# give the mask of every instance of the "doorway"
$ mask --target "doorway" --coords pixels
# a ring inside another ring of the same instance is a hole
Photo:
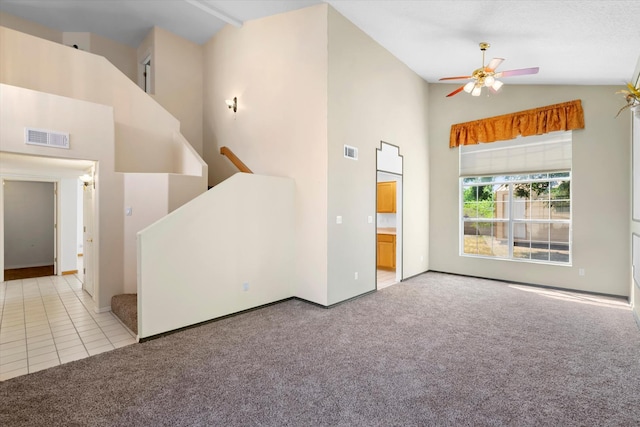
[[[380,147],[377,151],[376,176],[376,273],[376,288],[380,289],[402,281],[402,240],[403,175],[403,159],[397,146],[381,141]]]
[[[54,275],[57,271],[56,246],[56,182],[10,180],[4,179],[3,183],[4,201],[3,199],[4,221],[4,281]]]
[[[50,186],[51,191],[47,190],[52,201],[46,203],[50,208],[50,216],[56,219],[51,221],[51,232],[47,238],[50,243],[44,243],[53,254],[53,260],[46,263],[54,266],[54,271],[49,270],[47,275],[62,275],[78,273],[83,263],[79,260],[81,235],[78,223],[82,223],[83,209],[82,190],[79,178],[88,178],[94,188],[94,192],[98,191],[93,184],[98,165],[96,161],[26,155],[19,153],[9,153],[0,151],[0,181],[0,241],[0,281],[10,280],[5,275],[5,269],[12,269],[15,265],[9,256],[20,246],[15,244],[17,237],[11,237],[11,232],[17,228],[12,223],[11,217],[19,217],[21,222],[27,216],[44,209],[31,207],[26,209],[28,213],[15,215],[11,213],[11,206],[16,206],[11,194],[5,194],[12,191],[11,184],[17,182],[41,182]],[[38,238],[32,243],[35,247],[46,240]],[[94,215],[94,226],[97,230],[98,216]],[[98,268],[97,261],[93,261],[94,271]],[[98,284],[95,279],[94,287],[97,293]],[[23,232],[21,239],[25,241]],[[97,199],[96,192],[93,199]]]

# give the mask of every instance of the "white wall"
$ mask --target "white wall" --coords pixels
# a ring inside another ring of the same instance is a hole
[[[4,269],[45,266],[54,264],[55,244],[55,206],[54,183],[50,182],[4,180],[4,225]]]
[[[329,6],[328,10],[329,64],[328,85],[328,241],[329,265],[328,281],[329,305],[375,289],[376,259],[376,223],[368,223],[368,216],[376,216],[376,155],[381,140],[397,146],[404,157],[404,230],[401,250],[404,254],[402,270],[405,278],[424,272],[429,268],[428,260],[429,180],[427,117],[428,85],[422,79],[337,12]],[[358,147],[359,159],[354,161],[343,157],[344,144]],[[336,224],[336,216],[342,216],[342,224]],[[354,272],[359,273],[356,281]]]
[[[294,182],[290,179],[238,173],[152,225],[138,234],[138,336],[143,338],[291,297],[292,293],[295,232],[291,225],[295,219]]]
[[[630,207],[630,148],[629,117],[614,117],[620,106],[618,97],[613,93],[620,88],[607,86],[517,86],[506,83],[499,95],[472,97],[464,93],[451,98],[444,98],[455,86],[440,84],[430,84],[429,112],[430,146],[431,196],[430,231],[430,269],[439,271],[515,281],[623,296],[629,296],[630,251],[628,214]],[[449,149],[450,125],[568,101],[581,98],[585,117],[585,129],[573,131],[572,201],[573,243],[573,266],[564,266],[464,257],[459,256],[459,212],[458,149]],[[578,276],[579,268],[585,268],[586,276]]]
[[[215,185],[237,172],[228,160],[219,154],[220,147],[227,146],[252,170],[259,174],[291,177],[295,182],[295,218],[292,224],[296,231],[296,257],[292,267],[296,272],[296,296],[321,304],[327,304],[327,11],[327,5],[319,5],[288,13],[246,22],[239,28],[226,26],[204,46],[204,158],[209,166],[209,185]],[[225,99],[238,98],[238,112],[234,115],[226,106]]]

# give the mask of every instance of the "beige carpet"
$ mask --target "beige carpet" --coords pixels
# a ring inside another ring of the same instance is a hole
[[[640,332],[625,301],[435,273],[429,273],[326,310],[295,299],[159,338],[0,383],[0,426],[500,426],[640,426]]]

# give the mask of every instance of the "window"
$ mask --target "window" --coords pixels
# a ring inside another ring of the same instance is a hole
[[[570,131],[516,139],[508,141],[460,147],[460,162],[461,236],[460,255],[538,262],[571,264],[571,148],[572,140]]]
[[[571,263],[571,201],[570,196],[571,172],[561,172],[461,178],[462,220],[462,232],[461,253],[464,255],[558,263]]]

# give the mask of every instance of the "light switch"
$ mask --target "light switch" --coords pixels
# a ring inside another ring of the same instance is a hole
[[[125,212],[126,216],[132,216],[132,207],[126,207]]]
[[[373,218],[372,216],[368,216],[368,223],[371,224],[373,223]]]
[[[336,219],[336,224],[342,224],[342,216],[337,216]]]

